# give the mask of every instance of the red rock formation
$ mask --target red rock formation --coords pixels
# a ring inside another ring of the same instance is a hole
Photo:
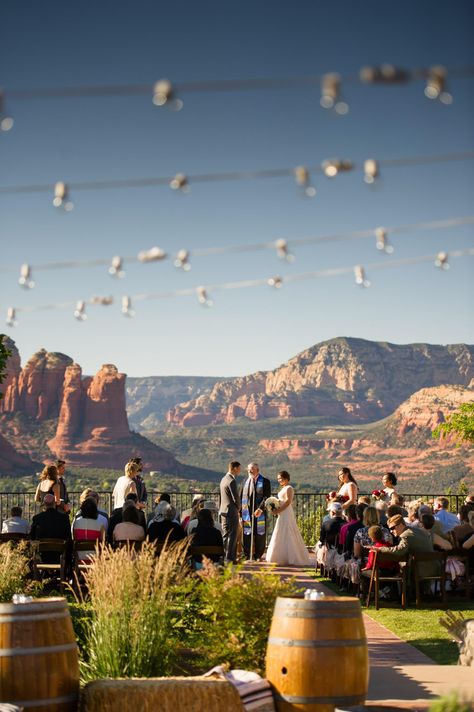
[[[6,367],[6,376],[1,386],[4,396],[0,403],[0,412],[15,412],[19,406],[19,399],[18,382],[21,371],[21,362],[19,353],[13,340],[8,337],[4,337],[3,343],[10,352]]]
[[[0,476],[5,476],[21,474],[26,475],[30,475],[34,472],[42,468],[41,464],[33,461],[28,457],[17,452],[9,442],[0,434]]]
[[[228,379],[216,383],[210,393],[174,407],[167,414],[167,422],[181,426],[215,423],[232,423],[236,418],[243,417],[253,420],[324,415],[337,418],[341,423],[367,422],[389,415],[402,401],[420,388],[448,383],[467,385],[474,376],[474,347],[465,345],[435,346],[424,344],[399,345],[371,342],[360,339],[340,338],[319,344],[303,352],[273,371],[256,373],[242,378]]]
[[[402,437],[411,431],[422,429],[430,433],[451,414],[458,409],[461,404],[474,401],[474,390],[457,386],[441,386],[436,388],[425,388],[415,393],[396,410],[394,416],[397,426],[397,434]]]

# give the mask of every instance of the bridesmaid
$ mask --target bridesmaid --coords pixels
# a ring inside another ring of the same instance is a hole
[[[338,497],[342,497],[347,498],[342,505],[343,509],[347,509],[351,504],[357,504],[358,490],[357,482],[352,475],[350,469],[347,467],[342,467],[338,474],[339,485],[337,492]]]
[[[382,481],[384,486],[383,492],[386,494],[386,499],[390,499],[393,494],[397,494],[395,488],[397,484],[397,478],[395,474],[391,472],[388,472],[383,475]]]

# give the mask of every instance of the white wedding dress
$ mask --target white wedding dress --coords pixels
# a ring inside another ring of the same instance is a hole
[[[284,511],[276,517],[276,524],[266,554],[266,561],[278,564],[283,566],[290,565],[296,565],[301,566],[310,565],[310,560],[308,552],[298,527],[292,503]],[[289,485],[285,485],[278,493],[278,498],[282,503],[287,502],[289,498],[293,500],[293,488]]]

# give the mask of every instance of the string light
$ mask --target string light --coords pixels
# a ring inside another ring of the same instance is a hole
[[[175,92],[170,81],[165,79],[163,79],[156,82],[153,88],[153,104],[157,106],[165,106],[165,105],[175,111],[180,111],[183,107],[183,101],[175,96]]]
[[[410,74],[405,70],[397,68],[389,64],[385,64],[378,66],[367,66],[362,68],[359,73],[360,80],[364,83],[378,83],[387,84],[406,83],[410,78]]]
[[[123,269],[123,258],[119,256],[114,256],[112,259],[111,264],[108,271],[110,275],[116,278],[122,278],[125,276],[125,272]]]
[[[276,289],[280,289],[283,285],[283,278],[279,276],[274,276],[276,277],[269,278],[267,284],[271,287]]]
[[[311,185],[311,180],[310,173],[309,169],[304,166],[297,166],[294,170],[295,180],[298,186],[303,189],[304,195],[311,198],[316,195],[316,191],[315,187]]]
[[[320,105],[325,109],[331,109],[340,115],[346,115],[349,111],[349,105],[344,101],[340,100],[341,76],[337,73],[328,73],[323,75],[321,81],[321,92]]]
[[[447,252],[442,251],[437,254],[435,261],[435,266],[440,269],[444,270],[448,270],[450,266],[449,263],[449,256]]]
[[[378,162],[374,159],[366,159],[364,162],[364,179],[365,183],[369,184],[373,184],[379,176],[379,166]]]
[[[4,93],[0,90],[0,129],[2,132],[6,132],[10,131],[14,124],[14,119],[8,115],[5,108],[6,104]]]
[[[57,208],[62,208],[64,211],[69,212],[73,210],[74,204],[69,198],[69,189],[66,183],[60,181],[55,183],[54,190],[54,194],[53,205]]]
[[[190,189],[189,186],[189,182],[187,176],[181,173],[177,173],[171,180],[169,185],[172,190],[179,190],[184,193],[188,193]]]
[[[91,297],[90,302],[91,304],[95,305],[99,305],[108,306],[113,304],[114,300],[112,296],[106,296],[96,295]]]
[[[167,254],[164,250],[156,246],[148,250],[139,252],[137,258],[139,262],[147,263],[150,262],[161,261],[167,258]]]
[[[206,288],[202,286],[198,287],[197,287],[196,291],[198,296],[198,300],[201,305],[205,307],[210,307],[213,305],[213,301],[209,298],[208,293]]]
[[[20,270],[20,276],[18,281],[21,286],[26,289],[30,289],[34,288],[35,284],[32,278],[32,272],[31,268],[29,264],[22,264]]]
[[[353,164],[351,160],[330,159],[322,162],[321,167],[325,175],[330,178],[337,176],[341,172],[349,171],[353,169]]]
[[[135,312],[132,308],[132,301],[130,297],[128,296],[123,296],[121,302],[121,311],[124,316],[131,318],[135,316]]]
[[[364,288],[368,288],[370,285],[370,281],[367,279],[364,267],[360,265],[356,265],[354,268],[354,273],[356,284]]]
[[[188,271],[191,269],[191,265],[189,261],[190,256],[190,252],[186,249],[180,249],[177,254],[174,262],[174,266],[184,271]]]
[[[426,97],[433,100],[438,100],[442,103],[447,105],[453,103],[453,97],[446,89],[447,70],[444,66],[437,65],[429,68],[426,86],[424,92]]]
[[[288,242],[284,239],[277,239],[274,244],[277,252],[278,258],[283,259],[290,263],[294,261],[296,257],[289,251]]]
[[[391,255],[394,251],[394,247],[389,243],[386,229],[382,227],[375,228],[376,246],[377,249],[384,252]]]
[[[84,321],[87,319],[86,308],[86,304],[84,300],[77,300],[76,305],[74,313],[74,317],[79,321]]]
[[[6,323],[9,327],[13,327],[17,326],[16,313],[16,309],[10,306],[7,310],[7,314]]]

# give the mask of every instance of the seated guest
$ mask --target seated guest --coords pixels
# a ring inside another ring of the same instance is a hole
[[[404,506],[404,499],[403,495],[397,493],[393,493],[390,498],[389,502],[389,506],[392,506],[391,505],[400,507],[402,510],[402,516],[407,517],[408,513]]]
[[[388,519],[386,512],[387,512],[387,506],[386,502],[382,500],[378,500],[377,502],[376,500],[375,506],[379,513],[379,519],[380,525],[386,527],[386,526]]]
[[[174,520],[176,512],[173,506],[163,500],[156,508],[154,519],[149,523],[148,534],[150,541],[166,542],[172,542],[181,540],[186,537],[183,527]]]
[[[454,513],[449,512],[449,500],[445,497],[438,497],[434,503],[434,508],[435,518],[442,526],[443,533],[447,533],[456,527],[459,523],[459,521]]]
[[[363,516],[363,527],[358,529],[354,537],[354,557],[365,559],[367,555],[365,549],[371,546],[372,543],[368,533],[370,526],[380,526],[378,510],[374,506],[370,506],[365,509]],[[385,543],[390,545],[392,542],[392,538],[388,529],[384,527],[381,527]]]
[[[425,532],[430,537],[434,547],[438,549],[448,551],[452,549],[452,544],[443,537],[436,533],[434,527],[435,523],[435,519],[433,515],[429,513],[421,514],[420,521],[420,529]]]
[[[345,537],[344,550],[350,555],[352,555],[354,551],[354,539],[356,532],[364,526],[363,519],[364,512],[368,505],[362,503],[357,505],[356,506],[356,521],[348,526]]]
[[[222,531],[221,524],[217,521],[218,517],[218,508],[216,504],[213,500],[208,500],[203,502],[203,506],[202,508],[210,511],[213,517],[214,527],[220,531]],[[189,521],[186,531],[189,537],[195,530],[198,525],[199,517],[199,512],[203,510],[199,509],[197,513],[197,517]]]
[[[30,536],[32,540],[54,539],[71,541],[71,531],[69,517],[66,513],[56,509],[56,502],[55,495],[51,493],[44,494],[43,501],[45,511],[41,512],[33,517],[32,522]],[[42,556],[43,563],[59,563],[59,555],[53,552],[45,552]]]
[[[136,506],[138,499],[136,493],[129,493],[125,498],[123,506],[114,509],[109,519],[107,529],[107,540],[109,543],[113,543],[114,539],[113,533],[115,528],[118,523],[122,522],[123,512],[125,508],[131,506],[136,508]],[[146,530],[146,519],[143,511],[137,509],[139,519],[138,520],[138,524],[143,527],[144,531]]]
[[[167,493],[163,493],[155,498],[155,507],[154,511],[149,514],[147,518],[147,528],[155,517],[157,510],[158,505],[162,502],[165,502],[171,505],[171,495]],[[180,525],[180,517],[175,507],[175,516],[173,520]]]
[[[22,518],[22,508],[19,506],[13,506],[10,511],[10,518],[4,520],[1,533],[10,534],[23,534],[28,535],[30,530],[30,525],[28,521]]]
[[[393,535],[399,538],[399,543],[395,546],[390,547],[384,546],[372,549],[389,554],[395,559],[401,559],[418,552],[425,553],[434,551],[431,539],[422,531],[420,527],[409,528],[401,515],[396,515],[388,520],[388,526]],[[423,561],[418,563],[418,570],[420,577],[426,576],[427,577],[439,575],[439,561]]]
[[[141,541],[145,539],[145,530],[139,523],[139,511],[133,503],[132,503],[127,506],[126,501],[122,514],[122,521],[116,524],[113,530],[113,542],[124,541]]]
[[[189,522],[193,519],[197,518],[197,514],[198,510],[202,508],[205,498],[204,494],[195,494],[192,501],[192,505],[191,509],[183,510],[181,517],[181,525],[185,531]]]
[[[356,511],[357,505],[351,503],[346,510],[345,514],[345,518],[346,522],[342,525],[339,534],[339,543],[342,548],[342,552],[346,550],[345,542],[346,542],[347,531],[351,524],[355,524],[358,520]]]
[[[464,504],[459,508],[459,524],[451,530],[450,534],[456,546],[461,547],[464,541],[474,534],[474,515],[469,506]]]
[[[335,546],[338,542],[338,538],[340,530],[345,521],[342,516],[343,510],[341,503],[333,501],[329,504],[328,509],[330,518],[327,520],[322,522],[319,539],[320,542],[330,547]]]
[[[368,535],[371,541],[373,548],[370,550],[367,562],[362,571],[367,571],[372,569],[374,564],[376,554],[375,549],[379,549],[385,545],[384,536],[381,526],[371,526],[368,530]],[[388,575],[396,574],[399,570],[399,566],[395,561],[380,562],[380,568]]]
[[[98,509],[99,499],[99,494],[91,488],[87,488],[81,493],[79,501],[80,505],[88,498],[93,498],[95,501],[97,506],[98,516],[99,519],[107,530],[109,517],[105,511]],[[81,510],[80,508],[74,517],[75,519],[81,516]]]
[[[91,547],[90,551],[81,551],[77,552],[79,560],[86,560],[95,549],[95,543],[99,540],[103,541],[105,538],[106,529],[102,519],[99,518],[96,500],[92,497],[88,497],[82,502],[80,510],[80,515],[74,519],[72,526],[72,535],[74,540],[87,541],[91,541]]]
[[[358,504],[365,504],[366,506],[370,506],[371,504],[371,497],[368,495],[362,495],[358,497]]]
[[[221,532],[216,528],[212,512],[208,508],[203,508],[198,513],[198,522],[193,534],[192,545],[198,547],[203,546],[218,546],[223,547],[223,540]],[[222,557],[214,554],[207,557],[216,563]],[[202,555],[199,554],[193,557],[197,563],[202,563]]]

